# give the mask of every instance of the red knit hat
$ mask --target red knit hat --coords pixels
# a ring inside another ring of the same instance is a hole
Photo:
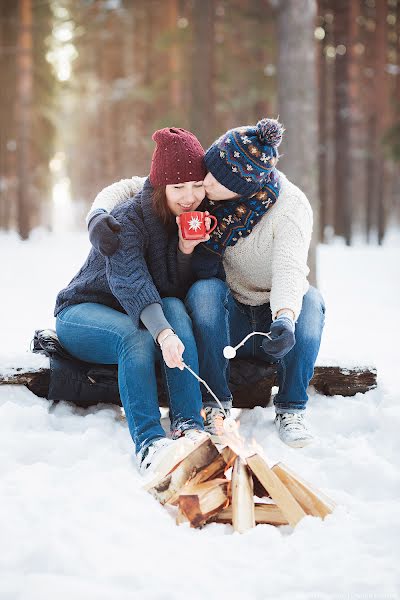
[[[200,181],[204,179],[207,172],[204,161],[205,152],[202,146],[194,134],[181,128],[164,128],[155,132],[152,137],[157,145],[152,158],[150,173],[150,181],[153,186],[160,186],[191,181]]]

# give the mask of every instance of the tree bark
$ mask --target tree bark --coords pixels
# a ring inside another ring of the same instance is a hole
[[[286,130],[280,151],[284,155],[279,165],[291,181],[305,193],[311,204],[314,215],[313,235],[309,255],[310,281],[316,285],[316,247],[319,235],[318,161],[317,110],[317,83],[316,52],[314,34],[316,15],[316,2],[312,0],[280,0],[278,7],[278,112]]]
[[[32,0],[19,0],[19,23],[17,63],[17,102],[16,106],[17,124],[17,166],[18,188],[18,230],[22,239],[27,239],[30,231],[31,203],[31,191],[30,187],[31,179],[30,173],[31,167],[31,151],[30,147],[31,141],[32,113],[33,69],[33,52],[32,29],[33,24],[32,7]]]
[[[351,204],[352,200],[350,196],[350,159],[349,154],[350,132],[349,72],[350,24],[350,8],[347,0],[338,0],[335,4],[334,35],[334,42],[337,50],[339,46],[344,48],[344,54],[336,52],[335,63],[335,132],[336,136],[335,155],[335,233],[344,237],[347,245],[351,244]]]
[[[193,31],[191,71],[190,128],[200,140],[204,147],[208,147],[214,139],[215,127],[214,96],[214,7],[214,0],[195,0],[193,4],[193,11],[192,15]]]

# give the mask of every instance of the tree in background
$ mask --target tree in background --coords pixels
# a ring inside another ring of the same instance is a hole
[[[195,132],[201,143],[207,148],[214,140],[215,122],[215,54],[214,50],[215,38],[215,0],[203,0],[203,2],[194,2],[192,11],[193,35],[192,39],[191,74],[191,99],[189,113],[190,129]]]
[[[32,127],[33,83],[33,17],[31,0],[19,0],[17,48],[17,89],[16,100],[17,148],[17,177],[18,183],[17,200],[17,226],[22,239],[26,239],[30,231],[30,221],[32,213],[31,169],[32,165],[31,155]]]
[[[363,231],[371,241],[382,241],[391,216],[399,213],[399,175],[395,163],[399,124],[400,36],[399,0],[318,0],[317,11],[312,0],[84,0],[4,0],[0,4],[0,65],[3,78],[0,100],[0,228],[16,228],[18,218],[23,237],[38,223],[47,223],[53,176],[48,166],[62,163],[61,172],[69,179],[72,196],[71,213],[79,206],[81,223],[86,208],[100,188],[120,178],[147,174],[153,146],[151,135],[156,128],[173,125],[193,129],[206,146],[227,129],[242,124],[255,123],[261,116],[280,117],[287,129],[282,148],[282,169],[305,191],[313,204],[315,219],[313,248],[318,238],[327,241],[339,234],[348,243]],[[31,5],[32,25],[19,27],[27,13],[18,10]],[[321,204],[320,223],[318,227],[318,199]],[[30,51],[18,50],[29,42]],[[314,252],[309,259],[314,272]]]
[[[320,145],[319,172],[321,203],[321,239],[329,240],[333,234],[342,236],[349,245],[354,236],[364,234],[367,240],[382,243],[391,215],[395,215],[399,205],[398,197],[399,177],[392,151],[385,152],[385,141],[395,139],[396,108],[399,104],[400,55],[399,50],[399,0],[354,0],[347,2],[328,0],[319,0],[316,36],[319,41],[319,135]],[[389,142],[387,149],[394,147]]]
[[[314,214],[314,233],[309,255],[310,279],[314,284],[316,280],[316,245],[318,240],[319,224],[318,170],[317,153],[318,142],[317,125],[317,110],[316,51],[314,33],[316,18],[316,2],[312,0],[281,0],[277,3],[278,15],[278,108],[281,120],[287,131],[279,151],[284,155],[280,162],[285,173],[307,196],[312,206]]]
[[[14,228],[16,224],[17,194],[17,169],[16,164],[17,150],[15,114],[14,114],[16,95],[16,61],[18,10],[18,6],[13,0],[9,0],[1,3],[0,8],[0,42],[1,46],[0,57],[0,70],[5,81],[1,87],[0,102],[0,227],[5,229]]]
[[[6,0],[0,4],[0,59],[1,71],[7,80],[3,82],[0,103],[0,121],[1,125],[0,152],[0,227],[17,229],[23,239],[27,238],[31,229],[41,223],[41,211],[44,204],[48,206],[51,193],[51,183],[49,175],[49,161],[54,151],[54,137],[53,88],[54,80],[50,67],[45,58],[46,52],[46,38],[51,33],[50,8],[48,4],[31,0],[21,0],[17,2]]]

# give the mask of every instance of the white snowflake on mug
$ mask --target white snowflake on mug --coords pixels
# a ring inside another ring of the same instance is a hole
[[[198,217],[192,217],[189,222],[189,230],[192,230],[196,232],[201,228],[201,223]]]

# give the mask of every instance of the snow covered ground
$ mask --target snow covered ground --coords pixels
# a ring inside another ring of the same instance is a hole
[[[81,413],[66,405],[51,406],[22,387],[0,386],[0,600],[96,600],[155,599],[159,600],[228,598],[232,599],[355,600],[391,600],[400,597],[398,568],[400,529],[399,493],[400,419],[400,396],[398,374],[400,323],[399,235],[382,248],[323,246],[319,249],[320,286],[327,302],[327,321],[319,363],[334,362],[342,364],[375,363],[379,373],[379,388],[364,395],[328,398],[311,392],[308,418],[318,438],[314,446],[296,451],[279,442],[273,428],[273,408],[241,412],[241,431],[262,446],[270,463],[282,461],[338,502],[338,509],[323,522],[307,516],[293,532],[289,527],[260,526],[240,537],[227,525],[210,525],[201,531],[175,525],[173,516],[143,491],[132,458],[132,446],[126,425],[113,408]],[[2,295],[0,317],[0,369],[3,373],[16,364],[34,365],[43,360],[27,352],[34,329],[53,325],[52,314],[55,296],[79,267],[89,246],[84,233],[52,235],[37,231],[28,242],[22,243],[13,235],[0,235]]]

